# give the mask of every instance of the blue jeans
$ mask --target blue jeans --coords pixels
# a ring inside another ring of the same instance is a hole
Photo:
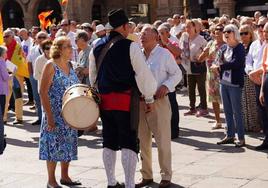
[[[0,106],[0,155],[2,154],[5,148],[5,144],[4,131],[3,115],[2,109]],[[0,102],[3,102],[4,100],[1,96],[2,100]]]
[[[35,103],[37,110],[38,120],[42,120],[42,113],[41,104],[40,97],[38,91],[38,84],[37,80],[34,79],[33,75],[31,75],[30,78],[30,80],[32,88],[33,95]]]
[[[245,132],[243,119],[242,110],[242,88],[240,87],[234,87],[222,84],[221,83],[220,87],[224,111],[226,117],[227,127],[227,136],[233,138],[235,137],[235,133],[237,132],[239,141],[240,140],[244,140],[244,136]]]

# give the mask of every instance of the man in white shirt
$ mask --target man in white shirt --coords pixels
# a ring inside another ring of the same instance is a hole
[[[35,64],[36,60],[43,52],[40,46],[41,43],[48,38],[48,34],[46,32],[40,31],[36,36],[36,44],[31,50],[27,57],[28,63],[28,68],[30,75],[30,80],[31,82],[34,99],[37,111],[38,118],[34,123],[33,121],[32,125],[39,125],[41,124],[42,114],[40,97],[38,91],[38,84],[37,80],[33,78]]]
[[[163,48],[158,45],[158,32],[152,25],[145,25],[142,30],[141,35],[141,42],[143,47],[143,51],[146,59],[146,63],[152,72],[157,82],[157,90],[155,94],[155,110],[150,113],[146,113],[144,109],[145,101],[140,101],[140,111],[139,134],[141,152],[142,166],[141,172],[142,174],[142,181],[136,185],[137,188],[145,186],[153,182],[152,161],[152,133],[153,133],[157,146],[162,179],[159,186],[161,188],[169,187],[171,184],[172,171],[171,162],[171,109],[167,93],[175,91],[175,86],[179,83],[182,78],[182,74],[181,71],[177,65],[174,57],[168,50]]]
[[[180,23],[180,16],[179,14],[175,14],[173,17],[173,22],[174,26],[172,27],[170,31],[171,35],[172,35],[178,38],[179,40],[180,38],[180,37],[182,30],[182,25]]]
[[[71,31],[71,24],[70,20],[64,19],[61,22],[61,31],[65,32],[67,37],[70,39],[73,50],[73,55],[72,60],[73,62],[77,62],[78,60],[78,50],[75,40],[75,33]]]
[[[28,33],[27,29],[23,28],[21,30],[20,28],[19,34],[21,38],[23,41],[22,40],[21,45],[26,56],[27,57],[33,45],[33,40],[29,35],[29,31]]]

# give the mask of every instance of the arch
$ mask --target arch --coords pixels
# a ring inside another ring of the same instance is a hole
[[[4,5],[3,3],[2,12],[1,10],[3,21],[3,25],[4,29],[11,27],[20,27],[18,28],[24,27],[24,14],[23,9],[20,3],[19,3],[15,0],[7,0],[9,1],[5,1]]]

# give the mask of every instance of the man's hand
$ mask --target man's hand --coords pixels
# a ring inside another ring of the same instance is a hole
[[[163,98],[167,95],[169,91],[167,87],[168,86],[163,85],[161,86],[160,87],[157,91],[156,94],[156,98],[159,99]]]
[[[259,100],[262,106],[266,106],[265,105],[264,93],[262,92],[260,92]]]
[[[261,74],[259,74],[255,72],[250,72],[249,75],[249,79],[253,82],[258,85],[261,85],[262,81],[262,79]]]

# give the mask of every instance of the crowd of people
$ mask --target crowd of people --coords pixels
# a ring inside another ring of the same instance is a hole
[[[34,25],[30,30],[24,29],[10,28],[4,31],[4,38],[5,46],[0,46],[0,134],[4,136],[4,124],[9,123],[9,110],[13,110],[16,115],[12,125],[23,124],[23,105],[29,105],[31,110],[36,112],[37,121],[32,122],[32,126],[41,125],[40,131],[39,158],[47,161],[48,179],[47,188],[60,187],[55,176],[56,162],[61,162],[61,178],[60,183],[64,185],[81,185],[81,182],[73,181],[70,177],[68,171],[70,161],[77,160],[77,139],[83,132],[75,130],[68,126],[61,115],[62,103],[62,98],[66,89],[75,84],[81,83],[97,88],[101,98],[100,115],[102,123],[103,147],[103,161],[107,177],[108,187],[122,187],[133,188],[143,187],[153,182],[152,157],[152,133],[157,144],[162,179],[159,188],[170,187],[172,178],[171,153],[171,140],[179,137],[179,108],[176,96],[176,91],[188,91],[189,99],[189,109],[183,116],[205,117],[209,115],[207,102],[211,102],[215,116],[215,123],[211,129],[223,129],[220,106],[222,103],[226,120],[226,136],[216,144],[233,144],[237,147],[244,147],[246,143],[245,138],[245,129],[251,131],[258,131],[262,130],[265,136],[263,143],[256,147],[256,151],[268,149],[268,46],[268,18],[257,11],[253,17],[239,16],[231,18],[227,15],[206,20],[196,19],[189,19],[178,14],[166,20],[157,20],[152,24],[130,22],[123,9],[110,11],[108,17],[109,23],[104,24],[97,20],[91,23],[83,23],[79,24],[74,21],[64,19],[57,25],[52,24],[47,32]],[[122,163],[125,174],[125,185],[118,183],[115,176],[116,151],[122,150]],[[136,185],[134,180],[137,161],[137,155],[140,151],[142,160],[142,180]],[[1,155],[6,144],[5,139],[1,138],[0,147]],[[200,104],[196,104],[196,99],[199,94]],[[89,131],[97,131],[96,126]],[[134,105],[135,98],[139,105]]]

